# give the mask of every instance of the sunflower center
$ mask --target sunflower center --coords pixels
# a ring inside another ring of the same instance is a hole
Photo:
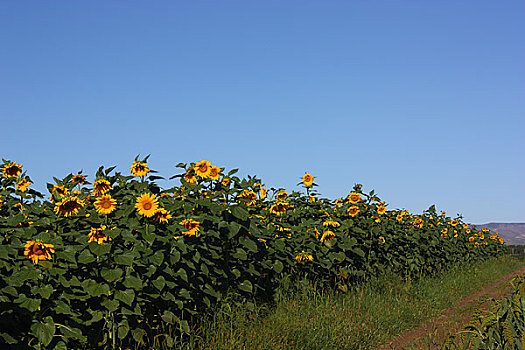
[[[32,249],[32,253],[36,255],[43,255],[44,253],[41,245],[39,244],[35,244]]]
[[[148,202],[146,204],[145,202],[143,206],[145,210],[150,210],[152,208],[152,204]]]
[[[103,203],[102,201],[102,207],[105,209],[107,209],[111,207],[111,205],[108,201],[104,201]]]

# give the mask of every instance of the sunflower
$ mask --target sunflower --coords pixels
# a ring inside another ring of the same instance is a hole
[[[360,209],[356,206],[353,206],[349,208],[348,207],[347,211],[350,216],[354,217],[359,213]]]
[[[281,191],[276,195],[276,199],[278,200],[282,200],[286,199],[286,198],[288,195],[289,194],[285,191]]]
[[[56,192],[60,197],[63,197],[69,195],[69,189],[62,185],[53,185],[53,188],[51,192],[51,196],[53,197]]]
[[[215,180],[219,180],[220,177],[220,173],[221,169],[219,167],[215,166],[211,166],[209,177],[210,179]]]
[[[56,203],[55,206],[54,211],[58,216],[60,212],[61,213],[66,217],[78,214],[80,207],[81,209],[84,205],[84,201],[80,200],[77,196],[73,196]]]
[[[301,253],[301,254],[296,255],[294,259],[295,261],[300,262],[304,260],[305,261],[313,261],[313,256],[310,254],[305,253]]]
[[[378,214],[381,215],[385,214],[386,212],[386,207],[384,206],[379,206],[377,209]]]
[[[336,235],[331,231],[326,231],[322,236],[320,240],[322,242],[328,241],[336,237]]]
[[[145,193],[137,198],[135,206],[141,216],[152,217],[156,212],[159,206],[158,200],[154,194]]]
[[[110,196],[112,195],[104,195],[100,197],[94,202],[95,210],[100,214],[109,214],[115,210],[116,208],[116,201]]]
[[[264,187],[262,187],[259,191],[259,196],[261,200],[265,199],[267,195],[267,189]]]
[[[348,195],[347,200],[348,202],[352,204],[356,204],[357,203],[361,200],[361,196],[360,194],[355,192],[352,192]]]
[[[22,164],[17,164],[16,162],[12,162],[12,163],[4,165],[3,170],[3,176],[6,177],[17,177],[21,174],[22,168]]]
[[[197,182],[197,178],[193,175],[189,174],[185,174],[184,176],[184,180],[187,182],[194,184]]]
[[[286,213],[287,210],[291,208],[291,207],[287,201],[281,200],[271,206],[269,211],[274,214],[278,215],[278,216],[283,214]]]
[[[150,171],[147,164],[143,162],[134,161],[130,168],[131,173],[136,177],[142,177],[147,175]]]
[[[256,193],[250,190],[243,190],[243,192],[237,197],[241,199],[241,202],[245,203],[247,206],[251,206],[255,204],[257,197]]]
[[[72,181],[76,183],[82,184],[86,184],[87,182],[87,180],[85,176],[80,174],[77,174],[73,176]]]
[[[52,260],[51,253],[55,253],[54,245],[48,244],[32,241],[27,241],[25,246],[24,253],[25,256],[36,264],[41,260]]]
[[[396,219],[398,222],[402,222],[404,217],[404,215],[400,214],[399,213],[396,217]]]
[[[328,221],[323,222],[323,226],[326,227],[340,227],[340,224],[336,221],[326,220]]]
[[[418,228],[422,228],[424,223],[424,221],[420,218],[419,217],[415,219],[412,223],[413,226]]]
[[[24,192],[28,189],[26,188],[32,183],[24,178],[17,183],[16,187],[19,191]]]
[[[448,229],[446,228],[445,228],[441,230],[442,235],[443,234],[447,234],[448,233]]]
[[[306,172],[302,179],[303,183],[306,187],[311,187],[313,183],[314,179],[314,177],[310,174]]]
[[[309,201],[313,203],[314,202],[317,200],[314,196],[309,196]]]
[[[343,205],[343,201],[340,197],[340,199],[338,199],[333,203],[337,206],[341,206]]]
[[[91,231],[88,236],[88,243],[92,242],[93,241],[97,242],[97,244],[101,245],[105,245],[107,242],[113,240],[108,236],[103,233],[105,231],[106,227],[105,225],[102,225],[101,228],[91,228]]]
[[[156,220],[160,223],[167,223],[169,219],[173,218],[172,217],[169,211],[163,208],[158,208],[156,214]]]
[[[209,178],[211,173],[211,164],[209,161],[203,160],[199,162],[198,162],[193,169],[198,176],[202,178]]]
[[[109,192],[112,186],[111,186],[110,182],[104,179],[97,179],[93,184],[94,188],[93,189],[93,195],[98,196],[104,195],[105,194]]]
[[[221,183],[224,187],[228,187],[231,181],[229,178],[224,178]]]
[[[379,242],[380,244],[384,244],[385,242],[385,238],[382,236],[379,237]]]
[[[196,232],[200,231],[200,222],[192,220],[193,219],[186,219],[179,223],[179,224],[184,226],[188,231],[184,232],[182,232],[183,235],[190,236],[195,236]]]
[[[459,221],[457,220],[452,220],[450,223],[451,226],[455,226],[459,224]]]

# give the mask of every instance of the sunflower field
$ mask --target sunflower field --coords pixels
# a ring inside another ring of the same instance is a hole
[[[346,291],[350,285],[361,282],[372,276],[391,271],[407,277],[416,277],[437,272],[462,263],[477,261],[503,254],[505,247],[502,239],[488,231],[477,231],[457,218],[451,218],[431,207],[420,215],[414,215],[405,210],[390,209],[373,191],[366,194],[358,184],[347,194],[334,200],[319,197],[313,175],[306,173],[299,182],[300,191],[268,188],[257,177],[238,178],[235,170],[227,171],[204,160],[194,163],[177,165],[176,186],[165,190],[156,184],[161,177],[148,167],[147,158],[137,157],[125,175],[100,166],[91,183],[81,172],[47,184],[48,195],[31,189],[31,179],[17,162],[3,160],[0,193],[0,346],[23,349],[160,348],[170,348],[190,330],[197,319],[225,296],[233,294],[248,305],[263,300],[272,301],[280,291],[299,279],[315,282],[319,286]]]

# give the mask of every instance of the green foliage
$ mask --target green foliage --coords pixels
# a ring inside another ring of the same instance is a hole
[[[204,163],[178,165],[184,171],[176,176],[182,185],[163,190],[154,182],[161,177],[147,174],[146,158],[131,167],[145,172],[138,176],[128,176],[100,167],[93,185],[82,183],[82,174],[70,175],[47,186],[50,193],[49,200],[34,190],[17,187],[22,178],[30,180],[24,173],[1,177],[0,182],[0,344],[26,345],[30,348],[113,348],[130,346],[149,347],[170,343],[189,332],[195,321],[228,293],[248,302],[278,299],[289,284],[305,278],[325,287],[347,290],[350,285],[388,271],[406,276],[419,276],[432,273],[461,263],[475,261],[502,254],[504,249],[497,237],[463,227],[460,218],[452,219],[436,213],[433,207],[421,215],[413,216],[401,210],[386,210],[373,191],[366,195],[357,184],[352,193],[360,199],[332,201],[318,197],[309,186],[305,194],[274,189],[267,191],[258,178],[239,179],[233,170],[226,174],[223,169],[215,168],[215,176],[205,171],[212,166]],[[100,207],[105,195],[116,203],[106,212]],[[4,160],[3,169],[14,166]]]

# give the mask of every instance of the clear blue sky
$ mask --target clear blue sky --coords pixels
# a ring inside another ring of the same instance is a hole
[[[240,168],[241,175],[257,175],[268,185],[293,190],[306,170],[315,176],[322,196],[330,198],[346,195],[355,183],[362,183],[365,191],[373,189],[392,207],[420,212],[434,204],[451,215],[461,213],[467,222],[525,222],[525,2],[516,0],[470,1],[275,1],[3,1],[0,5],[0,157],[21,162],[34,182],[33,187],[43,191],[46,183],[81,169],[92,178],[99,165],[114,166],[126,174],[135,156],[151,154],[149,165],[167,177],[179,172],[175,164],[206,159],[223,168]]]

